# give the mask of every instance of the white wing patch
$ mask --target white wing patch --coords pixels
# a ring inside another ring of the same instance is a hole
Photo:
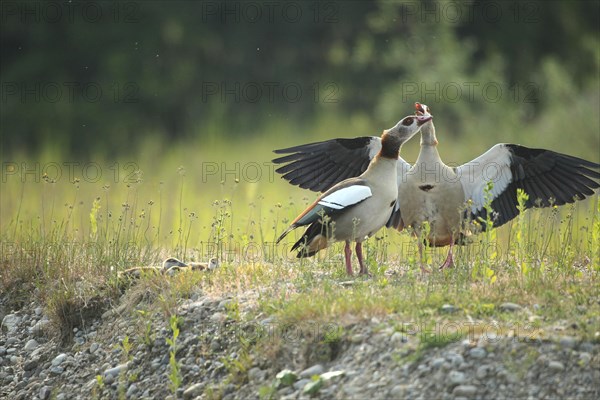
[[[358,203],[372,196],[371,190],[368,186],[360,185],[355,185],[343,188],[336,191],[319,200],[317,204],[327,207],[339,210]]]
[[[485,188],[490,181],[494,184],[490,193],[492,200],[500,196],[513,180],[511,169],[511,154],[504,144],[497,144],[477,158],[457,168],[457,173],[464,191],[465,200],[472,200],[472,211],[475,212],[483,208],[485,204]]]

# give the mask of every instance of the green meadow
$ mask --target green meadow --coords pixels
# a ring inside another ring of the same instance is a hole
[[[434,272],[424,275],[420,273],[416,241],[408,229],[401,232],[383,229],[366,243],[366,257],[374,277],[353,279],[348,289],[340,243],[311,259],[297,259],[288,249],[303,230],[297,229],[286,242],[275,246],[274,241],[294,217],[313,201],[317,194],[288,185],[274,170],[272,149],[339,136],[376,135],[385,127],[372,128],[366,119],[347,120],[341,119],[322,119],[312,127],[289,127],[282,121],[259,134],[235,135],[217,131],[201,139],[170,143],[151,138],[116,160],[100,154],[87,160],[70,159],[50,150],[35,157],[19,156],[3,164],[1,211],[2,267],[1,284],[13,307],[35,300],[44,303],[63,334],[79,323],[72,311],[99,301],[104,309],[119,299],[122,287],[116,273],[133,266],[158,265],[168,255],[188,261],[204,261],[217,256],[222,265],[214,274],[160,284],[151,290],[169,293],[171,313],[176,313],[177,298],[184,298],[196,290],[235,296],[251,289],[262,292],[255,310],[289,322],[328,321],[395,315],[403,321],[439,322],[438,308],[449,303],[484,321],[503,317],[497,307],[508,300],[529,308],[541,303],[544,324],[567,320],[585,321],[600,312],[598,287],[600,268],[600,200],[597,196],[559,208],[531,209],[501,228],[473,236],[469,245],[457,247],[457,267],[439,273],[436,267],[444,260],[447,248],[427,250],[426,261]],[[455,132],[444,130],[448,118],[434,113],[441,155],[449,164],[469,161],[500,140],[549,148],[597,161],[592,148],[599,145],[592,129],[572,114],[586,115],[592,105],[582,101],[580,109],[556,111],[554,125],[539,121],[517,130],[518,122],[501,122],[492,130],[476,118],[469,131]],[[405,146],[402,154],[408,161],[415,161],[419,147],[417,138]],[[598,340],[597,329],[583,322],[578,334]],[[405,106],[398,118],[410,112],[411,106]],[[579,306],[585,306],[583,314],[572,313]]]

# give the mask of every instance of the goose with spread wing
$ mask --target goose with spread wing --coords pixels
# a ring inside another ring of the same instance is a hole
[[[453,266],[452,245],[461,242],[465,232],[465,217],[475,221],[488,218],[485,206],[487,197],[493,211],[491,217],[494,228],[503,225],[518,215],[517,189],[522,189],[528,196],[525,207],[545,207],[570,203],[594,194],[594,190],[600,186],[598,182],[600,164],[553,151],[503,143],[497,144],[480,156],[469,162],[458,167],[450,167],[443,163],[437,149],[438,141],[431,121],[421,129],[421,150],[417,160],[412,166],[400,157],[396,163],[399,208],[395,212],[393,226],[400,230],[405,226],[411,226],[419,238],[424,223],[428,223],[430,228],[426,242],[431,246],[450,246],[448,255],[441,268]],[[352,139],[335,139],[292,147],[274,151],[284,155],[272,161],[277,164],[284,164],[275,171],[292,184],[315,191],[324,191],[342,180],[361,174],[381,148],[381,140],[377,137],[360,137]],[[417,115],[430,115],[429,108],[425,104],[416,103]],[[419,241],[419,250],[422,254],[423,244]]]
[[[395,225],[395,213],[398,209],[397,162],[401,146],[431,120],[431,116],[417,115],[405,117],[392,128],[383,132],[380,141],[380,149],[368,163],[364,171],[359,176],[343,180],[330,188],[296,218],[277,240],[277,244],[292,230],[301,226],[308,226],[301,238],[293,245],[292,250],[298,250],[297,257],[309,257],[336,241],[345,241],[345,262],[347,274],[352,275],[350,241],[356,242],[355,248],[360,267],[360,274],[368,275],[368,269],[363,260],[362,249],[362,242],[375,233],[386,224]]]

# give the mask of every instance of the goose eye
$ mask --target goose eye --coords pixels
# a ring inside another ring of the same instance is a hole
[[[405,118],[402,122],[403,125],[408,126],[412,124],[413,122],[413,118],[411,117],[407,117],[409,118]]]

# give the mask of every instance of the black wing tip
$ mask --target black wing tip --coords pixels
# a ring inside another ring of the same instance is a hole
[[[533,158],[542,154],[548,154],[563,160],[567,160],[575,162],[578,166],[596,169],[600,169],[600,164],[595,162],[591,161],[575,156],[547,149],[526,147],[518,144],[504,143],[504,145],[513,155],[527,159]]]

